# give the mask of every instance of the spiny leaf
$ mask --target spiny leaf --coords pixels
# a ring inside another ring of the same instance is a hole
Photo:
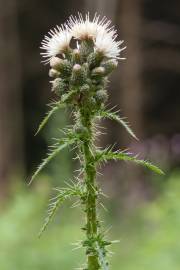
[[[41,171],[51,160],[57,156],[59,152],[68,146],[74,143],[75,141],[75,139],[65,139],[67,140],[62,140],[58,143],[53,146],[52,145],[52,149],[47,156],[38,167],[37,169],[32,176],[29,184],[29,186],[32,182]]]
[[[128,123],[115,112],[109,111],[111,110],[105,111],[107,110],[103,110],[100,112],[100,116],[102,116],[102,117],[117,121],[117,122],[121,124],[131,136],[137,140],[138,140],[138,139],[133,131],[130,127]]]
[[[105,270],[109,270],[108,262],[106,260],[103,248],[101,248],[97,243],[96,247],[97,246],[96,248],[98,255],[99,262],[102,269]]]
[[[65,198],[61,196],[58,196],[54,202],[49,205],[48,214],[48,215],[45,219],[44,223],[38,235],[38,237],[41,237],[42,234],[46,229],[48,225],[52,219],[58,209],[60,205],[60,204],[64,202]]]
[[[48,112],[47,113],[45,117],[40,124],[36,133],[35,132],[35,136],[38,134],[47,123],[51,116],[58,110],[64,106],[64,102],[63,104],[61,101],[57,101],[59,102],[56,102],[50,105],[51,107],[50,111]]]
[[[63,95],[61,100],[53,103],[51,104],[50,105],[51,109],[50,110],[40,124],[37,131],[35,135],[37,135],[47,123],[50,118],[55,112],[64,107],[65,107],[67,101],[68,103],[69,99],[77,92],[74,90],[71,91]]]
[[[59,192],[58,193],[56,197],[50,200],[50,203],[48,209],[48,213],[47,217],[46,217],[43,225],[38,235],[40,237],[46,229],[49,224],[52,220],[52,219],[62,203],[67,199],[69,199],[73,196],[81,196],[81,187],[78,182],[78,184],[69,185],[69,187],[60,189],[54,189]]]
[[[97,152],[95,160],[98,161],[104,161],[106,162],[108,160],[120,160],[131,161],[137,164],[147,168],[156,173],[162,175],[164,175],[164,173],[161,169],[154,165],[150,162],[145,160],[139,159],[138,160],[137,156],[132,156],[131,154],[124,151],[118,151],[114,152],[108,149],[104,149],[106,150],[101,150]]]

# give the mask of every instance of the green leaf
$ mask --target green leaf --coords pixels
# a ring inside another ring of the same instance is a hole
[[[131,161],[137,164],[147,168],[156,173],[162,175],[164,175],[164,173],[161,169],[154,165],[150,162],[145,160],[139,159],[138,160],[137,156],[132,156],[132,154],[124,151],[118,151],[114,152],[110,149],[104,149],[106,150],[101,150],[97,152],[95,159],[95,161],[99,161],[97,162],[103,161],[105,162],[109,160],[118,160]]]
[[[128,122],[127,122],[122,118],[115,112],[109,111],[111,110],[105,111],[107,110],[103,110],[100,112],[100,116],[101,116],[108,119],[113,120],[114,120],[122,125],[131,136],[137,140],[138,140],[138,139],[133,131],[130,126]]]
[[[52,220],[55,214],[61,205],[66,199],[70,199],[73,196],[81,196],[82,194],[82,188],[80,184],[81,183],[73,183],[73,185],[68,184],[69,187],[64,188],[60,189],[55,189],[58,193],[55,197],[50,200],[50,202],[47,213],[48,213],[47,217],[46,217],[43,225],[38,235],[40,237],[46,229],[49,224]]]
[[[60,206],[64,201],[67,197],[67,195],[65,198],[65,196],[61,194],[59,195],[55,198],[53,202],[50,203],[48,209],[48,213],[47,217],[46,217],[43,225],[38,235],[38,237],[42,237],[41,236],[46,229],[49,224],[51,221],[56,212]]]
[[[60,109],[65,107],[70,99],[75,95],[77,91],[75,90],[71,90],[71,91],[63,95],[60,101],[55,102],[50,104],[51,110],[48,112],[47,113],[45,117],[40,124],[36,133],[34,134],[37,135],[47,123],[50,118],[54,113]]]
[[[52,149],[48,154],[47,156],[38,167],[37,169],[32,176],[29,184],[29,186],[32,182],[42,170],[49,162],[59,154],[59,152],[68,146],[74,143],[75,141],[75,139],[62,139],[64,140],[59,140],[61,141],[57,143],[51,147]]]
[[[51,116],[58,110],[64,106],[64,105],[65,104],[60,101],[56,102],[55,102],[51,104],[50,105],[51,108],[49,112],[48,111],[45,117],[40,124],[36,133],[35,132],[35,137],[38,134],[47,123]]]

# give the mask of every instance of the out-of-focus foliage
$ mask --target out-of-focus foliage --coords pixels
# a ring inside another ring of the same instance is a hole
[[[82,255],[80,249],[76,252],[71,250],[75,247],[70,244],[80,238],[81,231],[78,230],[79,216],[77,209],[69,210],[69,205],[67,206],[68,210],[62,208],[59,217],[54,222],[54,227],[53,224],[51,228],[40,240],[38,237],[38,231],[42,225],[44,217],[46,214],[47,195],[39,191],[42,187],[42,185],[35,191],[31,192],[23,191],[17,195],[14,199],[12,199],[8,208],[4,213],[1,213],[0,230],[1,243],[0,254],[0,268],[6,270],[37,270],[47,270],[72,269],[74,265],[79,266],[79,262],[82,262]],[[78,253],[79,255],[79,260],[77,261]]]
[[[1,241],[0,254],[0,268],[4,270],[47,270],[72,269],[75,267],[79,267],[84,260],[82,250],[73,251],[74,246],[68,244],[82,238],[82,234],[78,227],[83,223],[81,215],[77,208],[69,208],[69,204],[61,208],[57,217],[42,238],[38,239],[37,235],[44,219],[47,203],[47,188],[43,177],[33,192],[29,192],[22,190],[12,198],[7,209],[1,213],[0,226],[0,237]],[[164,184],[164,190],[160,196],[152,202],[147,203],[139,209],[134,210],[131,214],[124,215],[120,221],[114,218],[113,227],[111,230],[112,238],[120,238],[121,242],[113,246],[114,255],[111,261],[112,269],[115,270],[153,270],[179,270],[180,266],[180,259],[179,255],[180,245],[180,238],[179,234],[180,222],[180,173],[174,173]],[[107,219],[112,218],[111,211],[107,212]]]
[[[116,256],[116,262],[122,266],[121,269],[126,270],[162,270],[167,270],[171,269],[176,270],[180,269],[180,258],[179,254],[180,246],[180,236],[179,232],[180,224],[180,175],[175,172],[164,186],[165,188],[160,197],[155,200],[151,203],[148,203],[139,209],[139,213],[135,212],[134,214],[134,218],[127,219],[127,223],[123,227],[122,240],[118,256]],[[119,268],[114,268],[118,270]]]

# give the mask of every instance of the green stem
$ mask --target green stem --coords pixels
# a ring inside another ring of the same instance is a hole
[[[88,270],[97,270],[101,267],[99,267],[98,256],[94,247],[95,246],[95,242],[97,238],[98,228],[97,211],[96,206],[97,208],[97,196],[96,173],[96,168],[92,152],[93,137],[92,130],[92,121],[91,116],[90,114],[81,112],[81,122],[83,126],[87,129],[88,133],[88,139],[86,138],[84,139],[83,148],[84,161],[85,173],[85,179],[84,179],[87,191],[86,206],[85,205],[87,223],[86,226],[86,234],[88,243],[89,243],[87,247],[88,265]]]

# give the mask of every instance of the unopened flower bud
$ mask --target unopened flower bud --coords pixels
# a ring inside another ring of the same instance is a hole
[[[81,43],[80,51],[81,57],[84,59],[82,60],[86,60],[88,56],[92,53],[94,48],[94,44],[92,39],[90,39],[86,36],[87,37],[84,37]]]
[[[70,62],[67,60],[66,59],[64,60],[57,57],[53,57],[50,62],[51,67],[59,72],[60,72],[60,73],[62,77],[66,77],[70,76],[72,68]]]
[[[93,69],[91,75],[92,73],[92,77],[95,77],[100,78],[104,76],[105,72],[105,68],[103,67],[98,67]]]
[[[84,68],[80,65],[79,64],[75,64],[73,67],[72,71],[72,75],[71,82],[76,85],[82,85],[84,81],[85,77],[85,72]]]
[[[65,92],[67,88],[67,84],[60,78],[56,78],[52,83],[52,91],[53,91],[59,96],[60,96]]]
[[[93,97],[91,97],[89,101],[89,105],[93,110],[96,106],[96,99]]]
[[[96,92],[95,98],[96,100],[99,104],[104,103],[106,102],[108,97],[107,92],[106,90],[100,90]]]
[[[107,75],[111,73],[118,65],[118,64],[117,60],[113,59],[111,59],[106,61],[102,64],[102,68],[103,66],[105,70],[105,75]]]
[[[103,60],[103,56],[100,52],[96,51],[96,52],[91,53],[88,57],[87,61],[89,65],[89,68],[92,69],[99,66],[102,60]]]
[[[80,92],[83,93],[88,93],[90,89],[90,86],[87,84],[85,84],[80,87]]]
[[[58,70],[58,69],[61,64],[63,60],[57,57],[52,57],[52,59],[50,61],[50,66],[54,69]]]
[[[80,64],[81,63],[81,59],[80,52],[78,49],[74,49],[73,52],[73,59],[74,63]]]
[[[60,74],[57,70],[53,69],[50,69],[49,72],[49,76],[53,78],[56,78],[60,76]]]
[[[81,69],[81,65],[77,64],[76,63],[73,67],[73,72],[79,73]]]

